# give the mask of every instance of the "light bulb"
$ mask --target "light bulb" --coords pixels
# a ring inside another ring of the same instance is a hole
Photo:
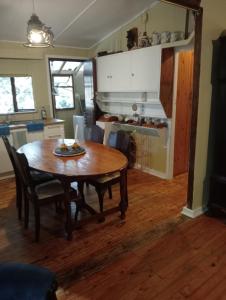
[[[38,30],[32,30],[29,35],[29,41],[32,43],[41,43],[43,40],[43,32]]]

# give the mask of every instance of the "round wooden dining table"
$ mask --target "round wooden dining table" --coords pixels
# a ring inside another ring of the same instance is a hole
[[[119,171],[120,173],[120,189],[121,199],[119,205],[119,209],[121,212],[121,217],[124,218],[128,206],[127,187],[127,166],[128,162],[126,156],[119,151],[102,144],[100,144],[88,141],[79,143],[80,146],[85,149],[85,153],[74,156],[59,156],[54,153],[56,148],[60,147],[61,144],[64,143],[69,146],[73,144],[76,140],[68,139],[48,139],[46,140],[35,141],[24,145],[17,150],[20,153],[24,153],[27,158],[30,167],[35,170],[47,172],[59,178],[64,186],[65,194],[64,200],[66,209],[66,227],[67,237],[70,241],[72,237],[72,231],[73,229],[71,216],[70,193],[70,183],[73,181],[83,181]]]

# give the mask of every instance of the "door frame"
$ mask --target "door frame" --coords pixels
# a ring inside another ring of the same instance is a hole
[[[79,60],[83,61],[91,59],[90,58],[85,56],[83,57],[77,56],[73,56],[55,55],[45,55],[45,61],[47,78],[48,94],[48,98],[50,110],[50,113],[51,117],[55,117],[54,114],[53,104],[52,99],[52,94],[51,77],[51,73],[49,65],[49,60],[51,59],[74,60]]]
[[[189,9],[194,12],[195,22],[195,28],[194,51],[194,58],[193,81],[193,92],[191,112],[190,131],[190,143],[189,164],[188,179],[187,200],[187,208],[192,209],[193,205],[193,198],[194,178],[195,156],[196,143],[197,127],[198,107],[199,99],[199,90],[200,74],[201,52],[202,27],[203,13],[203,9],[200,5],[201,0],[160,0],[163,2],[173,5],[184,7],[185,9]]]

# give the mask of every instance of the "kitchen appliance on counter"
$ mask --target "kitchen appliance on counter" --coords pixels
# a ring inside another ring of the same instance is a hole
[[[73,122],[74,134],[74,138],[79,140],[80,141],[84,141],[85,139],[85,120],[84,116],[77,115],[73,115]]]

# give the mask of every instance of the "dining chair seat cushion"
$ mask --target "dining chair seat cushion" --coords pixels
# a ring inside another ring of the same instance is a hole
[[[65,193],[64,192],[61,182],[58,180],[53,180],[48,182],[42,183],[36,186],[35,189],[38,199],[43,199],[49,197],[55,196],[61,194]]]
[[[0,299],[3,300],[40,300],[53,299],[50,295],[54,294],[57,288],[57,284],[55,274],[47,269],[42,267],[37,266],[28,264],[16,263],[2,263],[0,266]]]
[[[39,200],[54,196],[59,195],[64,193],[64,190],[62,184],[59,180],[55,179],[57,180],[51,180],[51,181],[40,184],[35,187],[35,191],[37,195]],[[72,184],[71,182],[71,191],[73,191],[75,192],[77,188],[77,184],[73,182]]]
[[[50,180],[54,180],[55,179],[54,176],[48,173],[36,171],[35,170],[31,170],[30,172],[32,177],[32,181],[33,180],[35,184],[38,184],[50,181]]]
[[[96,179],[95,180],[96,182],[101,183],[106,183],[112,180],[120,177],[120,172],[115,172],[110,174],[109,174],[99,177]]]

